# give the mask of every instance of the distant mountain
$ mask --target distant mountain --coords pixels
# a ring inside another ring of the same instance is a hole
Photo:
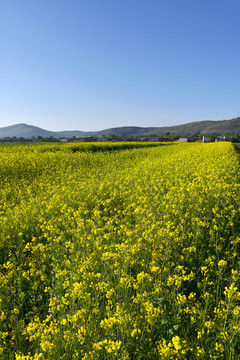
[[[0,128],[0,138],[9,137],[21,137],[30,138],[34,136],[51,137],[57,138],[66,137],[70,137],[77,136],[75,137],[87,136],[114,135],[121,136],[119,135],[127,136],[152,135],[150,134],[159,135],[163,135],[167,133],[176,134],[182,136],[187,136],[191,137],[199,135],[225,135],[240,134],[240,118],[235,118],[230,120],[208,121],[204,121],[194,122],[186,124],[166,127],[133,127],[129,126],[123,127],[111,128],[99,131],[91,131],[87,132],[83,131],[66,131],[56,132],[45,130],[35,126],[24,124],[18,124]]]
[[[21,123],[14,125],[0,128],[0,136],[1,138],[6,137],[21,137],[30,138],[33,136],[40,136],[47,137],[54,136],[54,132],[49,131],[33,126]]]
[[[175,133],[182,136],[187,136],[191,137],[199,135],[232,135],[237,133],[240,134],[240,117],[229,120],[208,121],[208,120],[190,123],[181,125],[162,128],[158,128],[164,131],[167,131],[171,133]]]
[[[22,123],[14,125],[0,128],[0,138],[7,137],[21,137],[28,138],[40,136],[45,137],[52,137],[57,138],[62,137],[83,136],[87,136],[92,133],[90,132],[77,131],[73,131],[55,132],[46,130],[35,126],[29,125]]]

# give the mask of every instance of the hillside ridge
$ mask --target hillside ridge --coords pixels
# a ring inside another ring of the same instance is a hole
[[[176,134],[180,136],[185,136],[192,137],[200,135],[227,135],[240,134],[240,117],[229,120],[206,120],[179,125],[163,127],[149,127],[125,126],[105,129],[98,131],[82,131],[78,130],[52,131],[46,130],[39,127],[22,123],[12,125],[0,128],[0,138],[9,137],[21,137],[28,138],[40,136],[45,137],[50,137],[57,138],[66,137],[103,136],[111,135],[120,136],[163,135],[169,133]]]

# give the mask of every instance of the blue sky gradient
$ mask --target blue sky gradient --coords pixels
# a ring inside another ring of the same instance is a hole
[[[240,11],[240,0],[203,0],[199,1],[187,0],[101,0],[68,0],[44,0],[40,1],[24,0],[8,0],[0,4],[0,127],[23,122],[51,130],[96,130],[121,126],[170,126],[195,121],[206,120],[229,119],[240,115],[240,72],[239,67],[240,49],[239,45],[240,31],[239,15]]]

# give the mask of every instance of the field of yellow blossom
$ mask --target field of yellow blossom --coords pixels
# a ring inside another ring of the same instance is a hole
[[[151,147],[146,144],[44,144],[0,146],[0,358],[4,360],[93,360],[97,359],[120,360],[240,359],[240,209],[239,156],[230,142],[217,143],[155,144]]]

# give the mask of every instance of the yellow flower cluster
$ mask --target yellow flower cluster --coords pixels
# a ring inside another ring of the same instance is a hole
[[[110,359],[114,360],[191,359],[240,359],[240,209],[239,158],[231,143],[209,144],[155,144],[151,148],[144,144],[43,144],[16,146],[5,145],[0,148],[0,358],[4,360],[35,360]]]
[[[165,338],[162,342],[161,340],[159,346],[158,344],[158,348],[159,354],[161,359],[170,359],[174,360],[181,359],[185,359],[186,357],[187,352],[188,352],[192,349],[188,349],[187,345],[186,340],[182,341],[181,340],[179,336],[174,336],[170,342],[168,344]]]

